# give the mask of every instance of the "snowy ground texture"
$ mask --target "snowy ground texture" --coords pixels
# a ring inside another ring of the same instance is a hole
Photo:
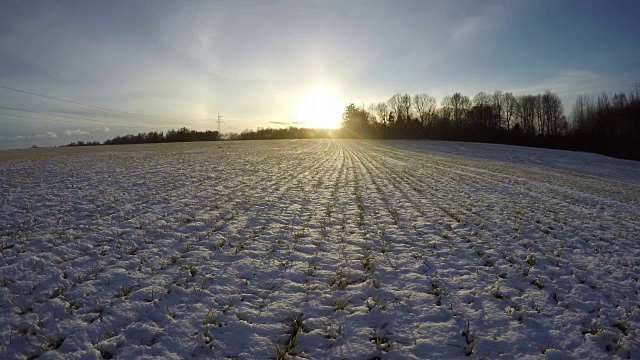
[[[162,357],[179,359],[195,357],[264,359],[282,357],[373,359],[525,358],[640,358],[640,164],[591,154],[480,144],[438,142],[322,140],[200,143],[4,151],[0,155],[0,357],[53,359]]]

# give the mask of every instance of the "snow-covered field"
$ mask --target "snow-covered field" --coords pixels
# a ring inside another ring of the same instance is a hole
[[[268,359],[287,354],[311,358],[480,358],[640,358],[640,163],[618,160],[598,155],[494,145],[443,142],[302,140],[294,141],[228,142],[0,151],[0,357],[53,359],[162,357],[179,359],[192,357]]]

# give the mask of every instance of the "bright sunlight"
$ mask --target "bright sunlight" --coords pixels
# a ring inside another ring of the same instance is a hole
[[[340,101],[337,96],[327,89],[323,87],[317,87],[309,90],[302,96],[298,100],[293,110],[293,117],[295,122],[299,122],[306,127],[319,128],[338,128],[340,124],[341,115],[344,110],[343,105]]]

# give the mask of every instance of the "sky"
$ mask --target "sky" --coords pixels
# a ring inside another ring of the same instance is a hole
[[[0,15],[0,88],[0,129],[0,149],[60,145],[79,140],[102,141],[117,135],[184,127],[200,130],[217,129],[217,114],[222,115],[221,132],[236,132],[263,127],[335,125],[347,103],[367,104],[386,100],[396,93],[427,93],[439,99],[458,91],[469,96],[498,89],[516,94],[537,93],[550,90],[560,95],[568,113],[577,95],[629,90],[640,78],[640,1],[485,0],[417,1],[259,1],[4,1]],[[122,112],[116,112],[73,104],[10,90],[6,87]],[[311,113],[320,113],[324,119],[311,118]]]

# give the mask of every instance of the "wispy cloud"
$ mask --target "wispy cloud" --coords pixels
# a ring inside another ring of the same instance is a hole
[[[54,138],[58,138],[58,137],[57,133],[50,131],[47,132],[42,134],[37,134],[32,137],[35,138],[47,138],[45,137]],[[26,138],[28,138],[27,136]]]
[[[503,25],[501,19],[505,19],[505,10],[503,6],[493,6],[487,8],[485,11],[477,15],[471,16],[464,19],[456,26],[449,31],[449,35],[450,39],[456,42],[465,42],[484,35],[488,32],[496,29]]]
[[[578,69],[562,69],[552,71],[547,73],[542,80],[521,88],[514,89],[513,92],[517,94],[532,93],[540,93],[549,90],[565,96],[571,95],[575,95],[592,91],[598,87],[604,79],[603,75],[596,72]]]
[[[52,131],[47,131],[49,132],[31,135],[27,135],[5,136],[0,136],[0,140],[7,141],[12,141],[30,139],[39,139],[50,138],[54,139],[58,138],[58,134]]]
[[[78,135],[85,135],[89,134],[89,131],[84,130],[80,129],[75,129],[77,130],[67,130],[63,133],[67,136]]]
[[[273,121],[269,121],[269,123],[280,125],[289,125],[292,123],[287,122]]]

